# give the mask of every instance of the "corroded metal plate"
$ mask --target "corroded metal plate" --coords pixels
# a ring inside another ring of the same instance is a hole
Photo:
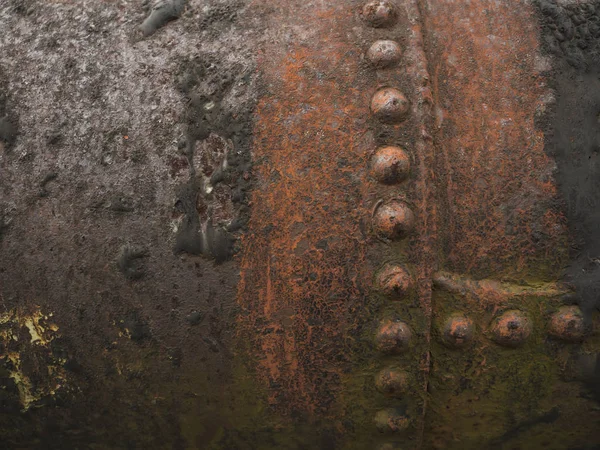
[[[252,0],[69,1],[8,0],[0,10],[0,148],[0,440],[5,448],[194,449],[438,449],[591,448],[598,443],[599,412],[598,221],[597,157],[599,37],[598,7],[593,2],[398,0],[383,1]]]

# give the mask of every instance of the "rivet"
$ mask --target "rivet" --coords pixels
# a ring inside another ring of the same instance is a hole
[[[375,416],[375,424],[378,430],[383,433],[388,432],[396,433],[407,429],[410,424],[410,420],[401,408],[387,408],[377,412]]]
[[[563,306],[555,313],[551,317],[549,328],[549,333],[553,336],[569,342],[575,342],[580,341],[586,336],[586,328],[582,311],[578,306]]]
[[[381,322],[376,334],[375,341],[377,349],[382,352],[388,354],[400,354],[409,348],[412,336],[412,332],[407,324],[401,321],[388,319]]]
[[[402,370],[394,368],[385,368],[378,373],[375,378],[375,385],[378,391],[389,397],[396,398],[402,397],[408,391],[408,374]]]
[[[378,40],[373,43],[366,54],[367,58],[376,69],[386,69],[398,64],[402,56],[402,51],[400,45],[396,42],[392,40]]]
[[[393,184],[402,182],[407,178],[410,170],[410,159],[407,153],[401,148],[393,146],[388,146],[378,149],[372,158],[371,163],[372,174],[378,181],[384,184]]]
[[[523,312],[516,310],[512,310],[504,313],[493,322],[491,329],[494,341],[501,345],[511,347],[517,347],[523,344],[531,334],[532,330],[532,325],[530,320]]]
[[[394,88],[383,88],[375,93],[371,102],[371,110],[374,116],[381,122],[387,124],[392,124],[401,122],[408,115],[410,107],[410,103],[403,93]]]
[[[411,289],[413,285],[413,279],[407,269],[402,266],[395,264],[386,264],[377,275],[377,286],[386,295],[394,299],[399,299],[405,297]]]
[[[414,215],[410,208],[402,202],[393,199],[393,201],[379,205],[375,211],[373,219],[373,226],[376,233],[389,239],[401,239],[405,237],[411,232],[414,227],[415,219]]]
[[[460,313],[455,313],[446,319],[442,327],[441,332],[444,343],[451,347],[460,348],[472,340],[474,329],[473,321],[471,319]]]
[[[397,16],[397,11],[393,4],[387,1],[372,1],[366,4],[365,4],[362,10],[362,16],[367,23],[373,27],[378,28],[391,26],[396,22]]]

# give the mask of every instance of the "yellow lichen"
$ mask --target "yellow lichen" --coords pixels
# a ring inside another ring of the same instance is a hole
[[[0,358],[9,361],[8,371],[18,390],[20,403],[23,411],[27,410],[35,403],[46,397],[55,395],[57,389],[61,387],[66,381],[66,374],[62,364],[65,360],[53,360],[49,364],[47,357],[49,345],[57,336],[58,326],[47,321],[53,314],[44,315],[39,308],[35,311],[27,313],[15,309],[0,315],[0,339],[4,344],[7,353],[0,354]],[[37,359],[46,369],[46,373],[42,374],[44,381],[33,386],[29,377],[22,368],[22,355]],[[19,341],[18,336],[20,331],[23,327],[27,328],[30,336],[30,341]],[[39,348],[46,348],[41,353]]]

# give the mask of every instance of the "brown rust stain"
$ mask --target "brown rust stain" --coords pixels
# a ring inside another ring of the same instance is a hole
[[[452,271],[480,276],[542,273],[551,278],[560,267],[563,254],[556,251],[565,235],[564,219],[556,204],[557,190],[552,178],[553,163],[544,152],[542,132],[534,127],[535,112],[547,90],[543,76],[535,71],[535,60],[539,49],[537,25],[531,5],[525,1],[512,2],[504,1],[479,0],[462,2],[427,1],[426,25],[433,57],[430,61],[436,105],[437,124],[440,129],[436,140],[441,163],[437,167],[440,185],[445,192],[447,214],[445,232],[447,264]],[[546,270],[533,267],[540,259],[552,268]]]
[[[248,232],[242,242],[241,265],[242,272],[237,299],[241,307],[240,333],[252,343],[260,377],[268,388],[271,405],[284,415],[294,412],[326,414],[334,401],[343,367],[350,361],[357,315],[365,298],[364,292],[372,275],[364,264],[366,235],[359,225],[371,215],[362,204],[368,167],[365,138],[370,90],[362,88],[358,76],[361,50],[347,40],[346,31],[354,19],[352,9],[346,4],[326,8],[320,3],[305,4],[295,1],[281,5],[273,20],[293,23],[293,29],[309,23],[312,37],[302,40],[302,30],[289,41],[287,48],[275,42],[267,46],[260,61],[266,90],[258,105],[254,148],[256,188],[252,196],[252,214]]]

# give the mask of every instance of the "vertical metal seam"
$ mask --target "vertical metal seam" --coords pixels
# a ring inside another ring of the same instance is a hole
[[[434,148],[433,139],[428,129],[432,119],[433,99],[430,83],[430,78],[424,44],[424,21],[422,12],[423,8],[419,0],[408,0],[405,5],[411,27],[407,49],[407,55],[411,61],[410,71],[415,85],[415,93],[416,99],[413,110],[419,124],[415,146],[415,151],[418,163],[418,175],[415,185],[415,192],[418,202],[419,232],[417,244],[419,267],[418,291],[421,307],[426,317],[426,332],[425,336],[427,349],[421,360],[421,368],[423,372],[424,384],[423,410],[417,433],[417,449],[422,448],[425,428],[425,422],[428,406],[428,387],[431,364],[432,300],[432,275],[436,267],[435,246],[437,227],[437,218],[435,201],[431,201],[434,194],[432,183],[433,157]]]

